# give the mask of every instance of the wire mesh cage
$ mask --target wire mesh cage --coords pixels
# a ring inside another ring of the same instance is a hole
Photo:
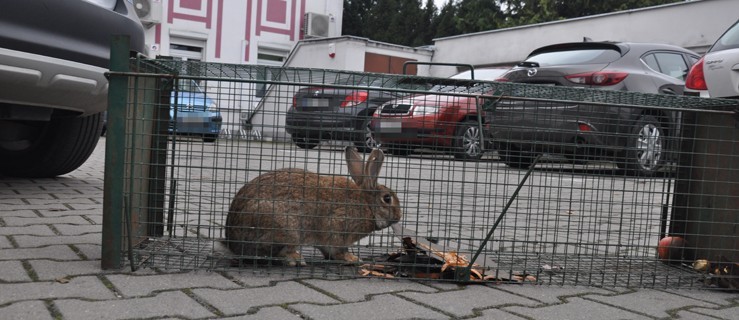
[[[736,283],[738,183],[737,138],[735,101],[413,76],[135,58],[127,61],[124,68],[111,72],[103,257],[104,267],[231,270],[333,277],[371,277],[635,287],[721,287]]]

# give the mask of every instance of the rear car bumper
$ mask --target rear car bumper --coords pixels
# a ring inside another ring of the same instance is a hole
[[[219,134],[222,124],[222,117],[218,114],[207,112],[179,112],[174,124],[177,135],[178,134],[193,135],[209,135],[214,136]],[[173,128],[171,126],[170,131],[171,132]]]
[[[106,69],[100,67],[7,49],[0,48],[0,85],[4,92],[0,97],[0,102],[4,103],[56,108],[70,111],[84,115],[88,115],[104,111],[107,106],[107,98],[108,82],[104,75]],[[19,120],[37,120],[21,118]]]

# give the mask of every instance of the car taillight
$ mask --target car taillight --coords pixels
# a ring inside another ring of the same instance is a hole
[[[588,124],[584,123],[579,123],[578,126],[579,131],[586,132],[594,131],[592,127]]]
[[[578,84],[600,86],[608,86],[617,84],[624,80],[628,75],[628,73],[623,72],[602,71],[598,72],[593,72],[576,74],[565,76],[565,78],[574,83]]]
[[[696,90],[707,90],[707,86],[704,75],[704,58],[702,58],[692,66],[686,78],[685,83],[686,88]]]
[[[352,107],[358,105],[367,101],[368,97],[368,92],[364,91],[359,91],[351,94],[345,97],[340,106],[343,107]]]

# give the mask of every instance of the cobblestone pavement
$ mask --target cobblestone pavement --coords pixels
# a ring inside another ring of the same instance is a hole
[[[68,175],[54,179],[22,179],[0,178],[0,319],[148,319],[152,318],[317,319],[666,319],[739,319],[739,294],[712,291],[636,289],[518,285],[461,285],[439,282],[394,281],[375,279],[334,280],[256,275],[252,273],[210,272],[165,273],[152,270],[101,271],[100,265],[104,153],[104,138],[84,167]]]

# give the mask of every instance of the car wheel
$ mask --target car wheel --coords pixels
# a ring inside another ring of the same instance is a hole
[[[467,121],[461,123],[457,129],[454,144],[454,157],[461,160],[478,160],[482,157],[483,151],[481,146],[482,144],[482,134],[477,121]]]
[[[372,151],[372,149],[380,147],[380,143],[374,138],[374,134],[370,127],[370,119],[364,121],[361,129],[362,133],[358,140],[355,141],[355,145],[359,152],[367,153]]]
[[[531,153],[532,152],[523,151],[514,146],[510,145],[501,145],[498,149],[498,154],[501,160],[508,166],[514,168],[525,169],[530,167],[533,162],[535,158],[535,154]]]
[[[300,148],[305,149],[313,149],[317,147],[320,142],[320,140],[319,139],[301,136],[292,136],[292,140],[295,144],[297,146]]]
[[[660,169],[664,162],[664,158],[665,134],[661,124],[654,116],[648,115],[642,115],[635,123],[628,138],[627,144],[627,148],[622,154],[621,160],[616,162],[618,166],[634,174],[645,176],[652,176]]]
[[[25,136],[15,141],[0,141],[0,172],[6,176],[41,178],[53,177],[71,172],[81,166],[89,157],[97,145],[102,129],[102,112],[85,117],[67,118],[56,118],[49,121],[24,125]]]

